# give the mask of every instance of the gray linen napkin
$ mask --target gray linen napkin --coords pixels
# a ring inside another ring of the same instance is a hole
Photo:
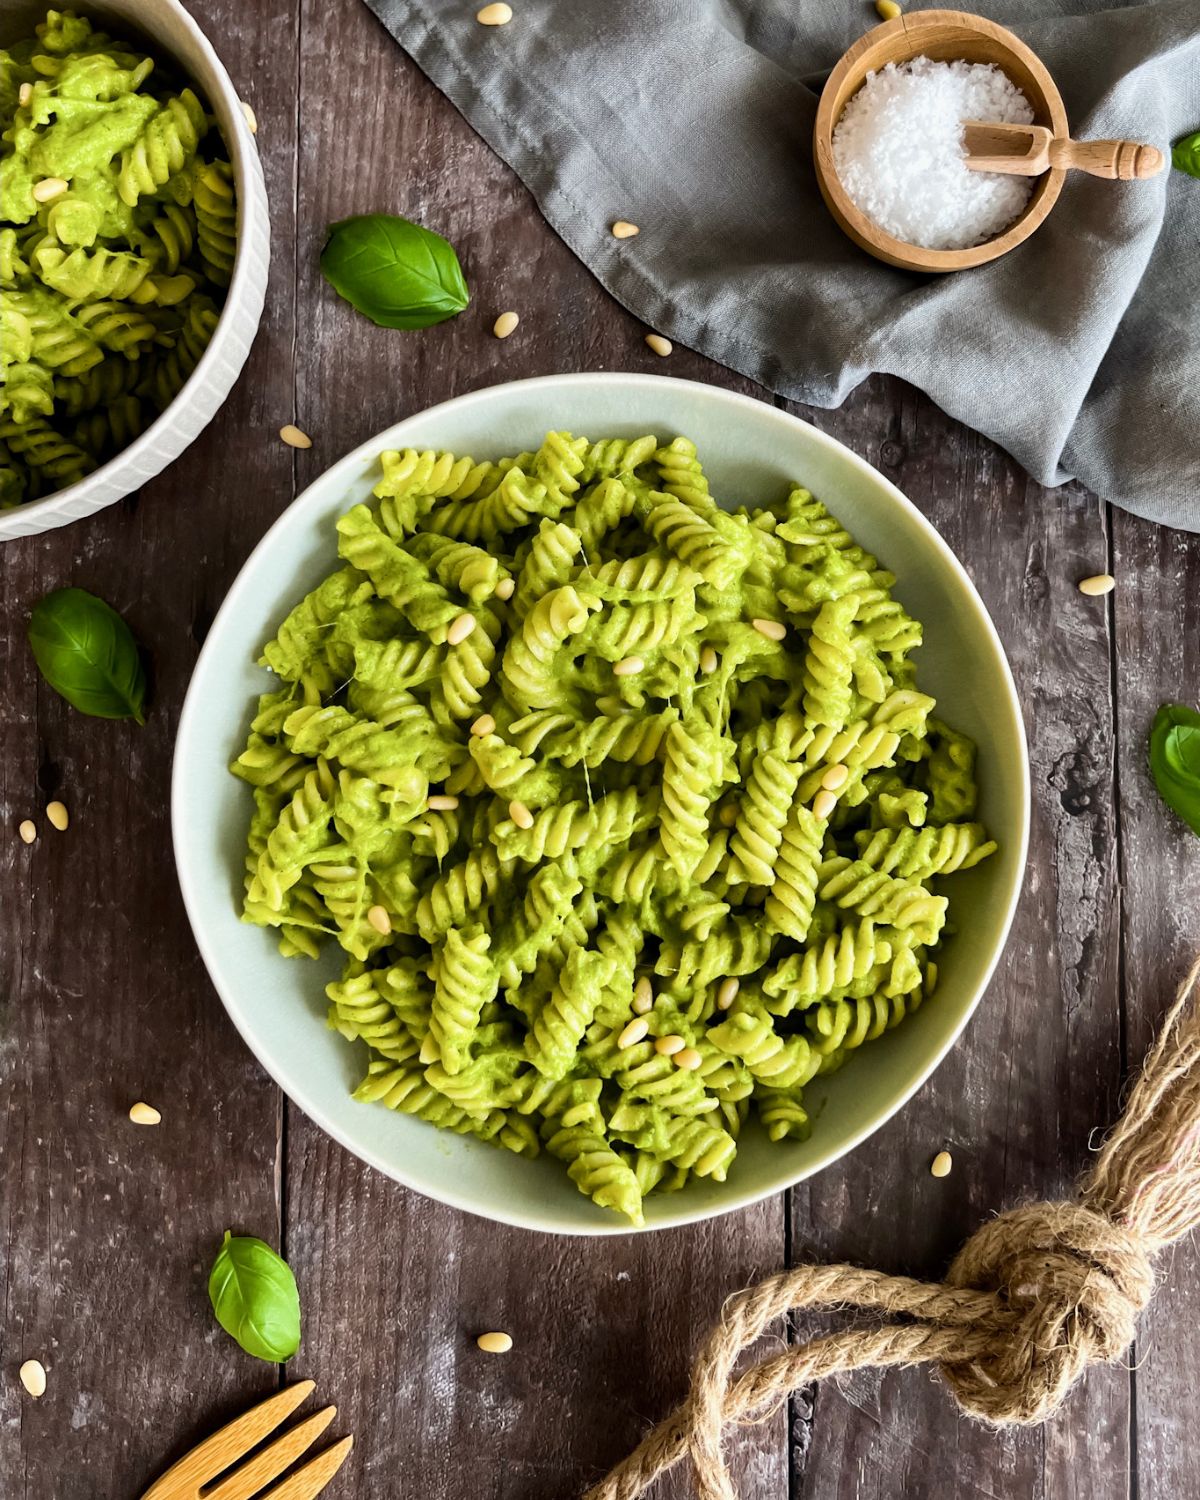
[[[615,296],[648,324],[790,398],[833,407],[872,371],[893,372],[920,387],[948,412],[1001,444],[1045,485],[1077,477],[1103,497],[1157,521],[1200,532],[1200,182],[1172,170],[1147,183],[1110,183],[1072,174],[1054,212],[1029,242],[990,266],[929,279],[876,263],[844,238],[821,203],[810,161],[811,130],[822,80],[839,56],[877,17],[862,0],[513,0],[515,19],[500,29],[475,23],[476,0],[366,0],[392,34],[533,191],[548,221]],[[990,0],[979,12],[1011,26],[1046,62],[1060,87],[1076,137],[1132,137],[1162,147],[1200,125],[1200,0],[1104,6],[1104,0]],[[638,238],[617,243],[608,228],[619,217],[641,225]]]

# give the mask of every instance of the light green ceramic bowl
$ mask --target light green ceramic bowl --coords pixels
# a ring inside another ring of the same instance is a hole
[[[244,741],[255,697],[273,682],[254,662],[287,610],[336,565],[334,521],[349,505],[369,497],[382,448],[445,448],[483,458],[536,447],[547,428],[595,436],[687,435],[698,443],[715,494],[732,503],[762,504],[802,481],[898,576],[897,595],[925,624],[920,683],[979,745],[980,813],[1001,845],[998,856],[952,881],[953,915],[959,930],[940,956],[941,983],[933,999],[895,1031],[868,1046],[844,1069],[807,1090],[817,1120],[809,1141],[772,1144],[751,1125],[725,1184],[696,1181],[681,1192],[647,1200],[647,1230],[684,1224],[744,1206],[813,1174],[861,1142],[888,1119],[926,1079],[954,1042],[986,988],[1010,925],[1024,867],[1029,811],[1028,756],[1013,682],[996,632],[966,573],[937,533],[895,487],[843,445],[770,405],[706,385],[651,376],[582,374],[514,382],[458,398],[391,427],[327,470],[277,521],[247,562],[215,620],[192,679],[178,731],[172,797],[175,850],[184,898],[202,955],[232,1019],[266,1070],[310,1117],[351,1151],[395,1179],[446,1203],[498,1220],[544,1231],[585,1234],[630,1233],[629,1226],[579,1195],[558,1161],[523,1159],[349,1097],[364,1068],[365,1051],[325,1027],[323,986],[339,966],[336,950],[323,962],[281,958],[274,934],[238,921],[250,793],[225,769]]]

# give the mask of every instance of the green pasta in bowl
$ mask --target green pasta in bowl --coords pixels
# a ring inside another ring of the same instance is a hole
[[[193,88],[146,53],[142,44],[109,34],[75,13],[50,10],[33,34],[0,49],[0,510],[28,504],[75,484],[122,452],[174,402],[213,338],[235,268],[238,209],[233,169],[212,117]]]
[[[350,505],[335,523],[339,565],[291,607],[261,654],[277,684],[262,696],[234,773],[253,788],[242,912],[247,923],[275,928],[284,954],[312,958],[339,947],[344,967],[327,986],[329,1026],[368,1050],[354,1099],[531,1157],[548,1154],[593,1203],[640,1226],[646,1199],[698,1182],[725,1183],[749,1119],[772,1144],[830,1130],[832,1110],[813,1122],[806,1092],[936,997],[941,944],[954,927],[955,880],[998,849],[978,815],[974,743],[939,714],[914,669],[923,627],[892,594],[895,578],[837,519],[837,507],[795,481],[757,505],[710,484],[695,444],[670,432],[632,437],[550,431],[536,449],[485,462],[414,446],[382,452],[370,501]]]

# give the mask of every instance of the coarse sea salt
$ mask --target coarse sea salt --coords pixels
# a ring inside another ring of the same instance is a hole
[[[1035,118],[1027,98],[996,65],[937,61],[921,55],[902,65],[891,64],[871,74],[846,106],[833,137],[833,155],[838,177],[854,204],[879,227],[899,239],[932,250],[966,249],[996,237],[1018,217],[1032,193],[1032,181],[1023,177],[971,171],[967,166],[962,127],[965,120],[1027,124]]]

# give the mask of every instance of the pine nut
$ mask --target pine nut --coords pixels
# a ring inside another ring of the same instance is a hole
[[[894,20],[903,14],[902,7],[896,0],[876,0],[875,8],[880,17],[885,21]]]
[[[295,425],[289,423],[280,428],[279,435],[285,444],[298,449],[308,449],[312,447],[312,439]]]
[[[645,1016],[639,1016],[628,1022],[617,1038],[617,1045],[619,1049],[624,1050],[642,1041],[647,1036],[649,1029],[649,1022]]]
[[[513,311],[507,311],[498,316],[493,326],[494,336],[498,339],[505,339],[513,333],[519,324],[519,315]]]
[[[641,976],[637,981],[634,987],[632,1003],[632,1008],[636,1014],[641,1015],[648,1013],[653,1007],[655,998],[652,983],[647,976]]]
[[[161,1121],[161,1114],[157,1109],[142,1101],[138,1101],[133,1104],[129,1111],[129,1119],[137,1125],[152,1126],[158,1125]]]
[[[627,239],[635,236],[640,232],[638,226],[628,221],[618,220],[611,225],[611,234],[618,239]]]
[[[501,26],[511,22],[513,15],[512,7],[506,3],[492,3],[485,6],[477,12],[476,19],[483,26]]]
[[[777,621],[760,618],[754,618],[751,623],[754,629],[764,637],[775,642],[781,642],[785,639],[787,632],[786,626]]]
[[[849,769],[845,764],[837,763],[828,768],[821,779],[820,785],[822,789],[835,793],[841,790],[849,779]]]
[[[699,660],[700,671],[709,676],[716,671],[718,664],[718,658],[715,650],[711,645],[706,645],[701,652]]]
[[[694,1048],[686,1047],[674,1055],[675,1066],[684,1071],[694,1071],[702,1067],[703,1059],[701,1053]]]
[[[716,1004],[719,1009],[726,1010],[732,1005],[740,990],[740,980],[736,977],[729,977],[722,981],[717,993]]]
[[[670,1056],[680,1053],[686,1048],[685,1038],[677,1034],[668,1034],[657,1039],[654,1044],[655,1051],[661,1055]]]
[[[28,106],[32,98],[33,92],[33,87],[31,82],[23,82],[19,88],[18,99],[19,105],[22,107]]]
[[[245,100],[240,101],[242,111],[249,129],[252,135],[256,135],[258,130],[258,122],[254,111],[251,105]]]
[[[376,904],[369,908],[367,915],[367,919],[370,925],[380,934],[386,936],[392,932],[389,914],[383,906]]]
[[[65,805],[60,801],[49,802],[46,809],[47,818],[54,828],[59,831],[65,831],[69,823],[69,814]]]
[[[656,333],[650,333],[645,336],[645,343],[655,354],[661,357],[668,357],[673,351],[673,346],[670,340],[663,336]]]
[[[532,812],[524,803],[518,800],[512,800],[508,809],[510,818],[517,827],[526,830],[532,827],[535,821]]]
[[[452,622],[447,631],[446,640],[448,645],[455,646],[462,643],[474,630],[477,623],[473,614],[463,613]]]
[[[644,669],[645,663],[642,657],[634,655],[623,659],[614,664],[612,670],[614,676],[621,677],[636,675]]]
[[[41,1362],[35,1359],[28,1359],[20,1366],[19,1375],[22,1384],[29,1395],[35,1399],[39,1398],[45,1393],[47,1386],[46,1372]]]
[[[1114,590],[1116,582],[1114,576],[1107,574],[1099,574],[1081,580],[1078,585],[1079,592],[1086,596],[1093,597],[1106,595]]]
[[[930,1166],[930,1174],[936,1178],[944,1178],[950,1174],[952,1167],[952,1157],[948,1151],[942,1150],[934,1158]]]
[[[738,808],[736,804],[730,803],[721,809],[719,816],[720,823],[726,827],[733,827],[737,820],[738,814]]]
[[[496,728],[496,719],[489,713],[485,713],[477,718],[470,726],[470,732],[473,736],[481,738],[492,734]]]
[[[69,184],[66,179],[59,177],[45,177],[35,184],[32,189],[32,196],[38,203],[47,203],[61,196],[67,191]]]
[[[495,597],[504,600],[510,599],[515,591],[515,580],[510,577],[505,577],[500,580],[496,586],[495,591]]]
[[[513,1346],[513,1339],[509,1334],[499,1331],[483,1333],[476,1340],[477,1346],[481,1351],[492,1354],[503,1354],[509,1352]]]
[[[812,804],[812,813],[818,820],[827,821],[833,812],[837,804],[837,799],[833,792],[823,788],[816,795]]]
[[[35,824],[32,820],[26,819],[18,825],[18,833],[23,842],[28,845],[32,844],[37,838],[37,829]]]
[[[459,798],[452,794],[433,794],[427,798],[427,808],[431,811],[453,811],[459,807]]]

